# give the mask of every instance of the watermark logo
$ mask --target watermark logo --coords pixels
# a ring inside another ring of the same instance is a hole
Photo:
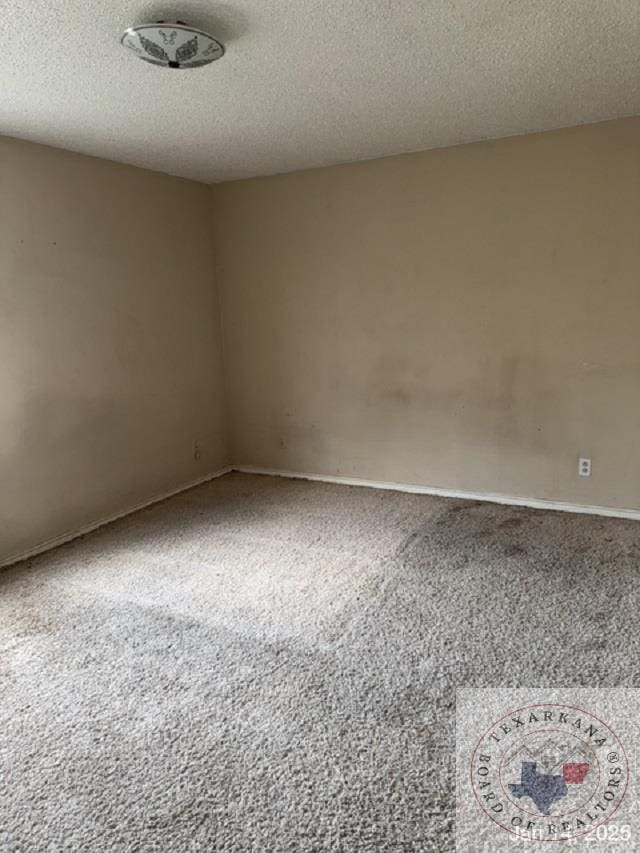
[[[629,766],[624,745],[609,725],[586,709],[564,704],[541,703],[529,705],[507,713],[492,724],[475,745],[470,763],[470,779],[475,799],[487,818],[504,830],[523,839],[556,842],[580,837],[595,831],[613,817],[623,801],[629,783]]]

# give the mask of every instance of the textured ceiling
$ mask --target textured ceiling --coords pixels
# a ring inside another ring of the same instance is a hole
[[[220,4],[195,0],[161,5],[127,0],[1,0],[0,7],[4,37],[0,60],[0,133],[210,182],[284,171],[578,124],[640,113],[640,7],[637,0],[226,0]],[[228,46],[225,58],[199,70],[171,71],[145,64],[119,46],[119,35],[129,24],[174,16],[212,31]]]

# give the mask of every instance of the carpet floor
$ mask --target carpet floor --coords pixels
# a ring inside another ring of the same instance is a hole
[[[634,522],[233,473],[113,524],[68,545],[0,573],[0,809],[0,851],[103,851],[247,853],[451,851],[453,847],[455,686],[640,686],[640,524]]]

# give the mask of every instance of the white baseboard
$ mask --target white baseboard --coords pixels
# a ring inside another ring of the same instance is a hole
[[[279,470],[248,466],[233,465],[232,470],[246,473],[259,474],[364,487],[479,501],[549,510],[640,520],[640,510],[592,505],[584,505],[544,499],[459,490],[415,484],[406,484],[389,481],[376,481],[365,479]]]
[[[15,554],[0,560],[0,568],[6,567],[57,547],[131,514],[221,476],[233,470],[229,465],[219,470],[196,479],[166,492],[159,494],[107,517],[102,518],[83,527],[65,533],[41,543],[29,550]]]
[[[231,465],[136,504],[110,516],[102,518],[85,526],[40,543],[32,549],[14,554],[0,560],[0,569],[25,560],[64,544],[133,513],[233,471],[245,473],[282,477],[420,494],[487,502],[540,509],[636,520],[640,520],[640,510],[592,505],[584,505],[544,499],[451,489],[417,484],[407,484],[390,481],[376,481],[359,478],[308,473],[241,465]]]

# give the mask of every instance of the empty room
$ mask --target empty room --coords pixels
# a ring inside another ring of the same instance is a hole
[[[9,0],[3,5],[0,101],[0,852],[5,853],[490,853],[517,850],[639,851],[638,764],[640,746],[640,11],[635,0],[367,0],[124,2]]]

